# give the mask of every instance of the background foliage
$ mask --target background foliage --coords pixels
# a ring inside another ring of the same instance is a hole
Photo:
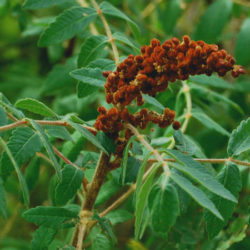
[[[109,42],[97,13],[92,9],[86,8],[87,18],[83,16],[80,4],[91,4],[87,1],[65,0],[25,0],[0,0],[0,90],[3,94],[0,99],[4,107],[11,108],[16,117],[22,118],[24,112],[26,117],[38,120],[43,118],[56,119],[61,116],[66,119],[73,118],[72,127],[76,130],[50,126],[42,127],[31,119],[30,124],[38,133],[24,126],[2,134],[0,172],[0,245],[1,249],[47,249],[54,249],[70,244],[71,230],[70,223],[77,218],[78,208],[68,200],[80,205],[82,197],[79,189],[84,174],[90,180],[99,154],[98,148],[112,153],[112,144],[100,135],[96,140],[76,123],[82,120],[91,125],[97,116],[96,108],[100,105],[107,106],[103,89],[104,79],[100,73],[104,70],[111,70],[115,67]],[[188,83],[191,89],[192,103],[192,117],[184,136],[175,132],[174,138],[178,149],[199,158],[224,158],[228,156],[236,156],[241,160],[249,161],[249,137],[245,140],[245,144],[238,143],[249,134],[250,82],[250,6],[248,1],[240,0],[183,0],[153,1],[113,0],[99,4],[110,26],[121,58],[125,58],[128,54],[137,54],[141,45],[147,44],[155,37],[162,41],[174,36],[179,37],[186,34],[197,40],[201,39],[209,43],[215,43],[236,57],[237,63],[243,65],[247,70],[247,74],[233,81],[229,75],[221,79],[216,76],[193,76]],[[249,249],[250,243],[246,226],[249,220],[249,194],[250,190],[249,167],[231,165],[227,168],[221,164],[208,164],[204,165],[215,173],[220,172],[218,178],[235,196],[239,195],[239,202],[234,209],[233,202],[209,193],[209,197],[216,205],[225,204],[219,210],[226,218],[232,217],[226,225],[207,210],[204,213],[205,220],[209,220],[207,232],[201,207],[182,191],[178,185],[169,185],[161,192],[160,182],[149,192],[150,183],[146,183],[136,190],[136,196],[148,194],[153,221],[140,241],[138,239],[142,225],[138,217],[134,235],[134,206],[143,216],[144,208],[130,198],[118,209],[111,212],[106,216],[114,226],[115,237],[111,232],[107,222],[103,220],[99,223],[104,230],[94,228],[92,235],[95,239],[90,249],[111,249],[159,249]],[[125,188],[122,183],[128,185],[135,181],[139,165],[129,157],[127,166],[133,165],[133,169],[127,169],[121,182],[119,170],[109,176],[94,206],[100,210],[108,206]],[[178,82],[171,85],[167,91],[158,95],[157,100],[148,98],[148,105],[157,111],[167,106],[175,110],[180,118],[185,108],[185,97],[180,91],[182,83]],[[148,129],[146,133],[152,138],[151,144],[155,147],[167,147],[173,134],[172,129],[163,130],[153,126],[154,130]],[[71,161],[77,165],[85,167],[85,172],[68,164],[61,170],[62,160],[53,155],[52,143]],[[192,183],[183,181],[179,170],[172,176],[175,183],[181,182],[189,191],[191,184],[193,199],[197,191]],[[4,125],[11,122],[5,115],[4,109],[0,107],[0,124]],[[44,214],[54,216],[53,226],[49,220],[42,223],[38,215]],[[158,208],[162,197],[171,214],[169,217],[162,206]],[[8,147],[14,158],[14,163],[4,146],[4,140],[8,142]],[[142,153],[139,145],[132,148],[137,156]],[[232,135],[228,146],[229,137],[233,129],[237,128],[242,120],[246,120]],[[180,216],[175,218],[178,208],[177,192],[180,200]],[[174,225],[166,236],[165,229]],[[119,243],[111,247],[112,240]],[[55,171],[61,179],[60,183],[56,177]],[[58,231],[62,223],[65,229]],[[26,205],[33,209],[26,211]],[[24,146],[23,141],[31,142]],[[50,206],[55,206],[49,212]],[[222,227],[225,228],[217,235]],[[74,197],[78,189],[78,196]]]

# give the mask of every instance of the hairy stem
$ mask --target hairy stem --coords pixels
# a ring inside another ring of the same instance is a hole
[[[110,170],[108,166],[110,158],[111,157],[102,152],[94,175],[91,183],[88,185],[87,190],[85,195],[85,199],[79,216],[80,218],[80,223],[76,229],[76,232],[74,233],[72,242],[73,246],[77,246],[77,249],[82,249],[83,240],[86,238],[88,230],[87,229],[87,224],[89,223],[91,216],[91,212],[98,194],[107,174]]]
[[[215,163],[213,164],[220,163],[224,163],[228,161],[234,162],[235,163],[239,165],[248,166],[250,166],[250,163],[244,161],[236,160],[232,158],[220,158],[216,159],[215,157],[215,159],[211,158],[212,159],[206,159],[194,158],[194,160],[202,163]],[[164,161],[171,162],[177,162],[175,161],[177,160],[169,158],[171,159],[164,159]],[[157,160],[153,159],[149,159],[148,162],[157,162]]]
[[[70,165],[78,169],[80,168],[72,162],[60,152],[57,148],[53,146],[53,149],[57,156],[61,158],[65,163]]]
[[[64,121],[59,121],[41,120],[35,120],[35,122],[41,125],[46,126],[46,125],[51,126],[60,126],[71,127],[71,126],[68,122]],[[0,132],[10,130],[20,126],[23,126],[28,124],[28,121],[24,120],[20,120],[10,124],[6,125],[0,127]],[[85,128],[91,132],[96,133],[96,129],[92,127],[90,127],[86,125],[82,124],[81,126]]]
[[[186,105],[187,111],[186,109],[185,119],[183,124],[181,128],[181,132],[184,133],[186,130],[189,123],[190,119],[192,116],[192,103],[190,91],[190,87],[184,82],[183,83],[183,90],[185,97],[186,101]]]
[[[114,42],[114,38],[113,38],[111,30],[101,10],[95,0],[91,0],[91,1],[99,16],[104,26],[107,36],[112,47],[114,58],[116,65],[120,64],[119,63],[119,55],[118,50]]]
[[[88,189],[88,191],[86,195],[85,200],[83,207],[83,210],[89,210],[91,211],[94,205],[94,203],[96,199],[102,185],[108,172],[109,172],[109,168],[108,167],[110,156],[109,156],[102,152],[92,181]]]

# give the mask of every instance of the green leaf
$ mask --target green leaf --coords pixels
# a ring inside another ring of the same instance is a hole
[[[86,143],[86,140],[80,135],[82,134],[77,131],[75,131],[72,135],[73,141],[68,141],[63,144],[62,153],[69,159],[73,162],[76,161],[77,158],[80,152]]]
[[[106,81],[102,74],[102,70],[98,68],[89,68],[85,67],[85,68],[73,70],[70,74],[73,78],[80,81],[78,84],[77,90],[78,96],[79,98],[84,97],[97,91],[104,88],[104,85]]]
[[[97,139],[94,135],[85,128],[80,125],[69,120],[68,119],[68,123],[75,129],[79,132],[80,132],[83,137],[89,141],[98,148],[102,150],[104,153],[108,154],[107,150],[103,147],[103,146]]]
[[[56,113],[53,111],[43,103],[38,101],[35,99],[30,98],[26,98],[24,99],[18,100],[15,105],[17,108],[21,108],[29,111],[33,113],[40,114],[38,115],[49,117],[57,117]]]
[[[105,71],[109,70],[114,71],[116,69],[116,65],[114,61],[109,59],[103,58],[99,58],[95,60],[91,62],[90,62],[88,66],[91,68],[98,68],[104,71],[107,70]]]
[[[195,153],[196,149],[193,144],[190,143],[184,136],[180,130],[176,130],[178,131],[174,131],[174,138],[176,147],[183,153],[188,153],[186,154],[193,155]]]
[[[216,206],[217,208],[223,216],[224,217],[224,221],[220,220],[208,211],[206,209],[204,215],[207,227],[208,234],[210,238],[212,238],[218,234],[223,228],[225,226],[226,226],[229,219],[232,216],[235,205],[236,204],[232,202],[224,199],[214,194],[210,196],[210,198]],[[218,179],[224,186],[226,188],[235,196],[238,197],[238,194],[241,189],[241,180],[240,173],[238,167],[234,164],[229,162],[227,165],[226,163],[223,169],[222,169],[218,175]]]
[[[93,239],[91,247],[92,250],[109,250],[113,249],[112,243],[105,235],[98,233],[98,235],[97,233]]]
[[[122,223],[129,220],[133,218],[133,214],[129,212],[126,210],[121,209],[117,209],[117,210],[112,211],[108,213],[105,217],[109,219],[112,225],[119,224],[117,223]]]
[[[122,33],[118,32],[116,32],[113,34],[113,38],[117,41],[121,42],[129,46],[134,49],[135,49],[136,52],[140,53],[140,49],[132,42]]]
[[[195,76],[190,76],[189,79],[191,81],[200,84],[217,88],[228,89],[233,89],[233,86],[228,83],[228,82],[223,79],[218,77],[219,76],[213,75],[209,76],[205,75],[197,75]]]
[[[166,108],[155,98],[145,94],[143,94],[143,98],[146,102],[159,109],[162,111]]]
[[[80,188],[82,180],[84,176],[84,174],[82,170],[77,168],[70,165],[67,165],[63,168],[62,173],[62,180],[58,184],[56,187],[55,194],[55,201],[57,205],[65,205],[70,199],[74,197],[78,189]]]
[[[100,154],[95,152],[87,151],[81,151],[82,156],[83,154],[83,159],[81,165],[85,168],[95,168],[97,163],[98,163],[98,161]],[[102,184],[105,185],[105,184],[106,183]]]
[[[122,19],[128,22],[131,26],[133,30],[135,30],[139,31],[139,29],[135,22],[133,21],[126,15],[111,4],[111,3],[105,1],[101,3],[99,7],[104,14],[114,16]]]
[[[26,0],[24,3],[23,7],[26,9],[34,9],[47,8],[53,6],[53,5],[62,4],[66,2],[68,2],[68,0]]]
[[[139,171],[140,165],[141,164],[140,160],[132,156],[128,156],[126,171],[125,175],[124,184],[122,184],[122,177],[120,174],[120,179],[117,181],[123,185],[126,184],[133,184],[135,181],[137,177]],[[122,168],[121,170],[120,167],[118,171],[122,172]]]
[[[213,43],[218,41],[218,38],[222,32],[224,27],[229,19],[232,9],[232,1],[230,0],[217,0],[208,7],[205,12],[201,18],[194,35],[195,40],[203,40],[209,43]]]
[[[163,183],[154,185],[149,195],[148,204],[149,210],[151,215],[152,227],[155,232],[162,233],[167,233],[173,225],[174,225],[179,214],[179,204],[178,195],[176,190],[173,185],[168,184],[166,180],[164,180],[168,176],[164,177],[162,182]]]
[[[90,62],[98,58],[102,52],[105,46],[108,42],[108,38],[107,37],[102,35],[97,35],[99,36],[91,36],[88,38],[86,40],[82,46],[78,57],[78,67],[83,67],[87,66]]]
[[[106,181],[102,186],[100,191],[98,195],[95,203],[95,207],[96,207],[102,204],[110,199],[110,198],[122,187],[113,181]],[[96,163],[95,166],[93,167],[96,167]]]
[[[240,106],[236,103],[232,101],[228,98],[221,94],[221,93],[219,94],[207,88],[206,88],[192,84],[191,86],[191,90],[193,94],[200,97],[208,100],[212,102],[219,102],[221,101],[229,105],[240,113],[243,114],[244,114],[244,112]]]
[[[230,200],[236,203],[237,203],[237,199],[219,182],[216,179],[205,167],[198,162],[194,160],[193,159],[193,158],[175,150],[165,150],[166,153],[178,161],[173,165],[175,168],[191,177],[192,178],[210,191],[228,200]]]
[[[138,195],[136,195],[135,215],[135,238],[138,239],[140,235],[142,237],[141,231],[143,219],[143,217],[145,210],[149,194],[152,184],[153,180],[157,170],[160,165],[161,164],[157,164],[150,173],[138,192]]]
[[[52,137],[59,138],[66,141],[73,141],[73,140],[70,133],[68,131],[65,127],[59,126],[49,125],[47,126],[43,126],[44,131],[50,135]]]
[[[75,58],[71,58],[67,60],[65,64],[56,64],[48,74],[44,84],[42,87],[42,93],[44,94],[51,93],[51,91],[60,90],[69,87],[73,86],[75,82],[75,80],[70,77],[69,73],[76,68],[76,60]]]
[[[40,226],[35,232],[32,239],[31,244],[32,250],[41,250],[48,249],[48,247],[53,240],[57,232],[55,229],[43,226]]]
[[[10,159],[10,160],[14,167],[18,177],[21,189],[23,195],[24,203],[28,206],[30,201],[29,198],[29,193],[27,185],[25,179],[22,174],[18,165],[12,153],[1,137],[0,138],[0,143]]]
[[[250,27],[250,18],[246,18],[243,23],[241,27],[240,31],[238,35],[235,48],[235,52],[237,63],[239,63],[241,65],[249,65],[250,63],[250,56],[249,58],[250,50],[250,46],[249,48],[250,40],[250,31],[249,33]]]
[[[192,111],[192,117],[193,117],[203,124],[205,126],[210,129],[212,129],[223,135],[228,136],[230,136],[230,133],[227,131],[217,123],[204,113],[194,109]]]
[[[102,70],[98,68],[90,68],[84,67],[86,68],[78,69],[77,69],[71,72],[70,75],[75,79],[85,84],[88,84],[95,87],[104,88],[104,84],[106,81],[106,80],[102,75]]]
[[[140,190],[141,190],[141,186],[143,182],[143,177],[148,160],[152,153],[150,151],[149,154],[148,152],[144,158],[139,170],[137,177],[136,183],[135,196],[136,200],[138,199]]]
[[[58,177],[59,177],[60,180],[62,176],[61,177],[60,165],[59,165],[54,153],[52,146],[49,141],[47,136],[40,125],[33,120],[30,120],[31,123],[33,127],[36,131],[40,138],[49,156],[53,163],[53,165],[56,171]]]
[[[229,156],[231,156],[238,155],[250,149],[250,118],[246,119],[248,120],[243,120],[238,127],[234,130],[233,131],[229,139],[229,141],[227,151]]]
[[[125,183],[126,174],[127,170],[128,156],[129,150],[131,146],[131,145],[136,138],[135,136],[132,136],[127,143],[125,148],[123,152],[123,155],[121,165],[121,182],[123,186]]]
[[[0,108],[0,126],[8,125],[7,124],[7,118],[5,110],[1,107]],[[2,134],[2,132],[0,132],[0,137]]]
[[[164,6],[162,6],[158,9],[159,15],[161,22],[163,30],[167,33],[165,34],[172,34],[174,28],[178,19],[180,16],[182,11],[181,4],[181,0],[170,0],[164,3],[163,1]]]
[[[35,156],[26,168],[25,173],[25,177],[27,185],[29,190],[32,190],[36,184],[38,180],[39,176],[40,168],[40,159]]]
[[[49,227],[50,228],[57,229],[61,228],[64,224],[68,222],[72,222],[72,220],[78,218],[78,211],[75,211],[66,207],[62,208],[57,207],[53,207],[47,206],[48,207],[42,206],[37,206],[37,207],[29,209],[23,213],[23,217],[29,222],[33,223],[39,226]]]
[[[7,216],[6,205],[6,198],[5,191],[2,178],[0,176],[0,215],[1,213],[4,218],[8,217]]]
[[[115,153],[116,149],[116,146],[113,139],[111,139],[108,135],[101,131],[100,130],[97,134],[97,139],[101,144],[107,151],[109,153]]]
[[[13,115],[19,119],[25,118],[25,115],[19,110],[14,107],[4,95],[0,92],[0,104],[7,110],[5,111],[10,111]]]
[[[203,191],[192,184],[189,180],[173,171],[172,170],[170,178],[181,188],[186,192],[199,204],[203,207],[206,208],[217,217],[220,219],[218,220],[223,220],[223,218],[220,213],[217,209],[213,203],[206,195]]]
[[[37,152],[41,150],[42,146],[41,142],[38,135],[31,129],[27,127],[19,127],[13,131],[13,133],[8,142],[7,146],[10,150],[11,154],[14,158],[16,163],[20,166],[25,163]],[[14,166],[12,161],[8,155],[6,151],[2,155],[0,163],[0,173],[3,177],[7,177],[12,171]]]
[[[107,233],[107,234],[110,238],[115,245],[117,243],[117,239],[113,231],[113,230],[112,226],[110,222],[107,218],[103,217],[99,217],[98,214],[94,214],[94,216],[92,218],[97,220],[99,224],[105,233]]]
[[[81,32],[94,20],[97,15],[96,11],[95,10],[91,8],[73,7],[73,8],[65,10],[62,14],[57,17],[55,21],[48,26],[44,31],[41,36],[38,42],[38,45],[42,47],[42,46],[46,46],[59,43],[67,39],[74,37],[77,33]]]

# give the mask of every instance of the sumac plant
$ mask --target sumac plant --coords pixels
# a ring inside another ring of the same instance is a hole
[[[236,60],[224,49],[222,30],[234,9],[234,17],[245,15],[247,6],[241,8],[228,0],[219,0],[207,5],[206,1],[177,1],[173,0],[151,3],[140,10],[144,4],[141,1],[115,1],[118,7],[108,2],[61,0],[25,0],[24,3],[8,4],[0,0],[1,15],[8,15],[9,11],[15,11],[23,34],[17,40],[19,42],[13,45],[20,49],[20,55],[15,55],[15,51],[3,55],[11,60],[5,63],[14,67],[4,66],[9,78],[2,77],[3,85],[13,87],[0,89],[0,249],[229,249],[234,243],[243,241],[237,249],[250,249],[249,239],[246,243],[247,225],[249,216],[247,211],[247,193],[249,194],[250,119],[244,113],[244,86],[239,81],[247,82],[247,68],[249,64],[250,23],[249,18],[244,20],[237,39]],[[196,2],[203,2],[207,6],[193,34],[183,20],[179,27],[175,25],[182,14],[184,20],[196,8]],[[21,84],[16,88],[7,81],[12,77]],[[238,91],[241,92],[239,104],[234,101]],[[16,77],[17,68],[23,72]],[[26,90],[19,95],[20,87]],[[125,11],[123,12],[120,3],[123,2]],[[138,25],[130,18],[138,19]],[[155,10],[158,18],[152,17]],[[25,44],[33,48],[29,51]],[[29,77],[29,85],[24,85]],[[38,41],[37,49],[33,43]],[[18,58],[13,61],[13,54]],[[57,16],[46,16],[57,13]]]

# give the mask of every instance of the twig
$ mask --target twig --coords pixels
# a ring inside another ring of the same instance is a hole
[[[80,167],[79,167],[75,164],[72,162],[60,152],[57,148],[53,146],[53,149],[57,156],[61,158],[65,163],[70,165],[77,169],[80,169]],[[84,177],[82,180],[82,184],[85,192],[87,192],[87,190],[88,180]],[[84,170],[83,167],[82,170]]]
[[[101,213],[100,212],[100,216],[106,216],[108,213],[116,208],[125,200],[131,195],[129,194],[132,194],[136,187],[136,184],[133,184],[127,191],[114,202],[107,208]]]
[[[236,160],[232,158],[229,158],[228,160],[240,165],[246,166],[250,166],[250,163],[241,161],[240,160]]]
[[[7,116],[14,121],[18,121],[18,119],[17,119],[11,114],[7,112],[6,111]]]
[[[50,126],[59,126],[72,127],[68,122],[64,121],[59,121],[41,120],[35,120],[35,122],[41,125]],[[22,120],[6,125],[0,127],[0,133],[1,131],[5,131],[21,126],[26,125],[29,123],[25,120]],[[85,128],[91,132],[95,133],[97,132],[95,128],[82,124],[80,125]]]
[[[79,227],[79,229],[77,243],[76,249],[78,250],[82,250],[83,240],[85,233],[86,235],[87,227],[87,221],[85,218],[81,223]]]
[[[236,160],[232,158],[224,158],[212,159],[208,159],[192,158],[196,161],[203,163],[224,163],[230,161],[240,165],[247,166],[249,166],[250,168],[250,163],[244,161]],[[176,160],[171,158],[167,159],[164,159],[164,161],[171,162],[176,162]],[[155,162],[158,160],[153,159],[149,159],[148,162]]]
[[[17,127],[22,126],[28,123],[27,122],[26,120],[21,120],[19,121],[18,121],[14,123],[6,125],[0,127],[0,131],[6,131]]]
[[[38,152],[37,151],[36,156],[43,159],[49,163],[49,164],[53,166],[53,163],[47,156],[40,152]]]
[[[91,0],[91,1],[99,16],[104,26],[107,36],[109,39],[109,41],[111,44],[113,52],[116,65],[120,64],[119,63],[119,55],[118,50],[114,42],[114,38],[113,38],[111,30],[101,10],[95,0]]]
[[[155,8],[162,0],[154,0],[156,1],[151,1],[146,7],[143,11],[142,13],[142,17],[143,19],[149,15]]]
[[[181,128],[181,132],[184,133],[186,130],[189,123],[189,121],[192,116],[192,103],[190,91],[190,87],[184,82],[183,83],[183,90],[182,90],[185,96],[187,108],[187,110],[185,115],[185,119]]]
[[[53,146],[53,149],[57,156],[61,158],[64,162],[78,169],[80,168],[72,162],[60,152],[57,148]]]
[[[250,7],[250,2],[246,0],[233,0],[233,2],[247,7]]]

